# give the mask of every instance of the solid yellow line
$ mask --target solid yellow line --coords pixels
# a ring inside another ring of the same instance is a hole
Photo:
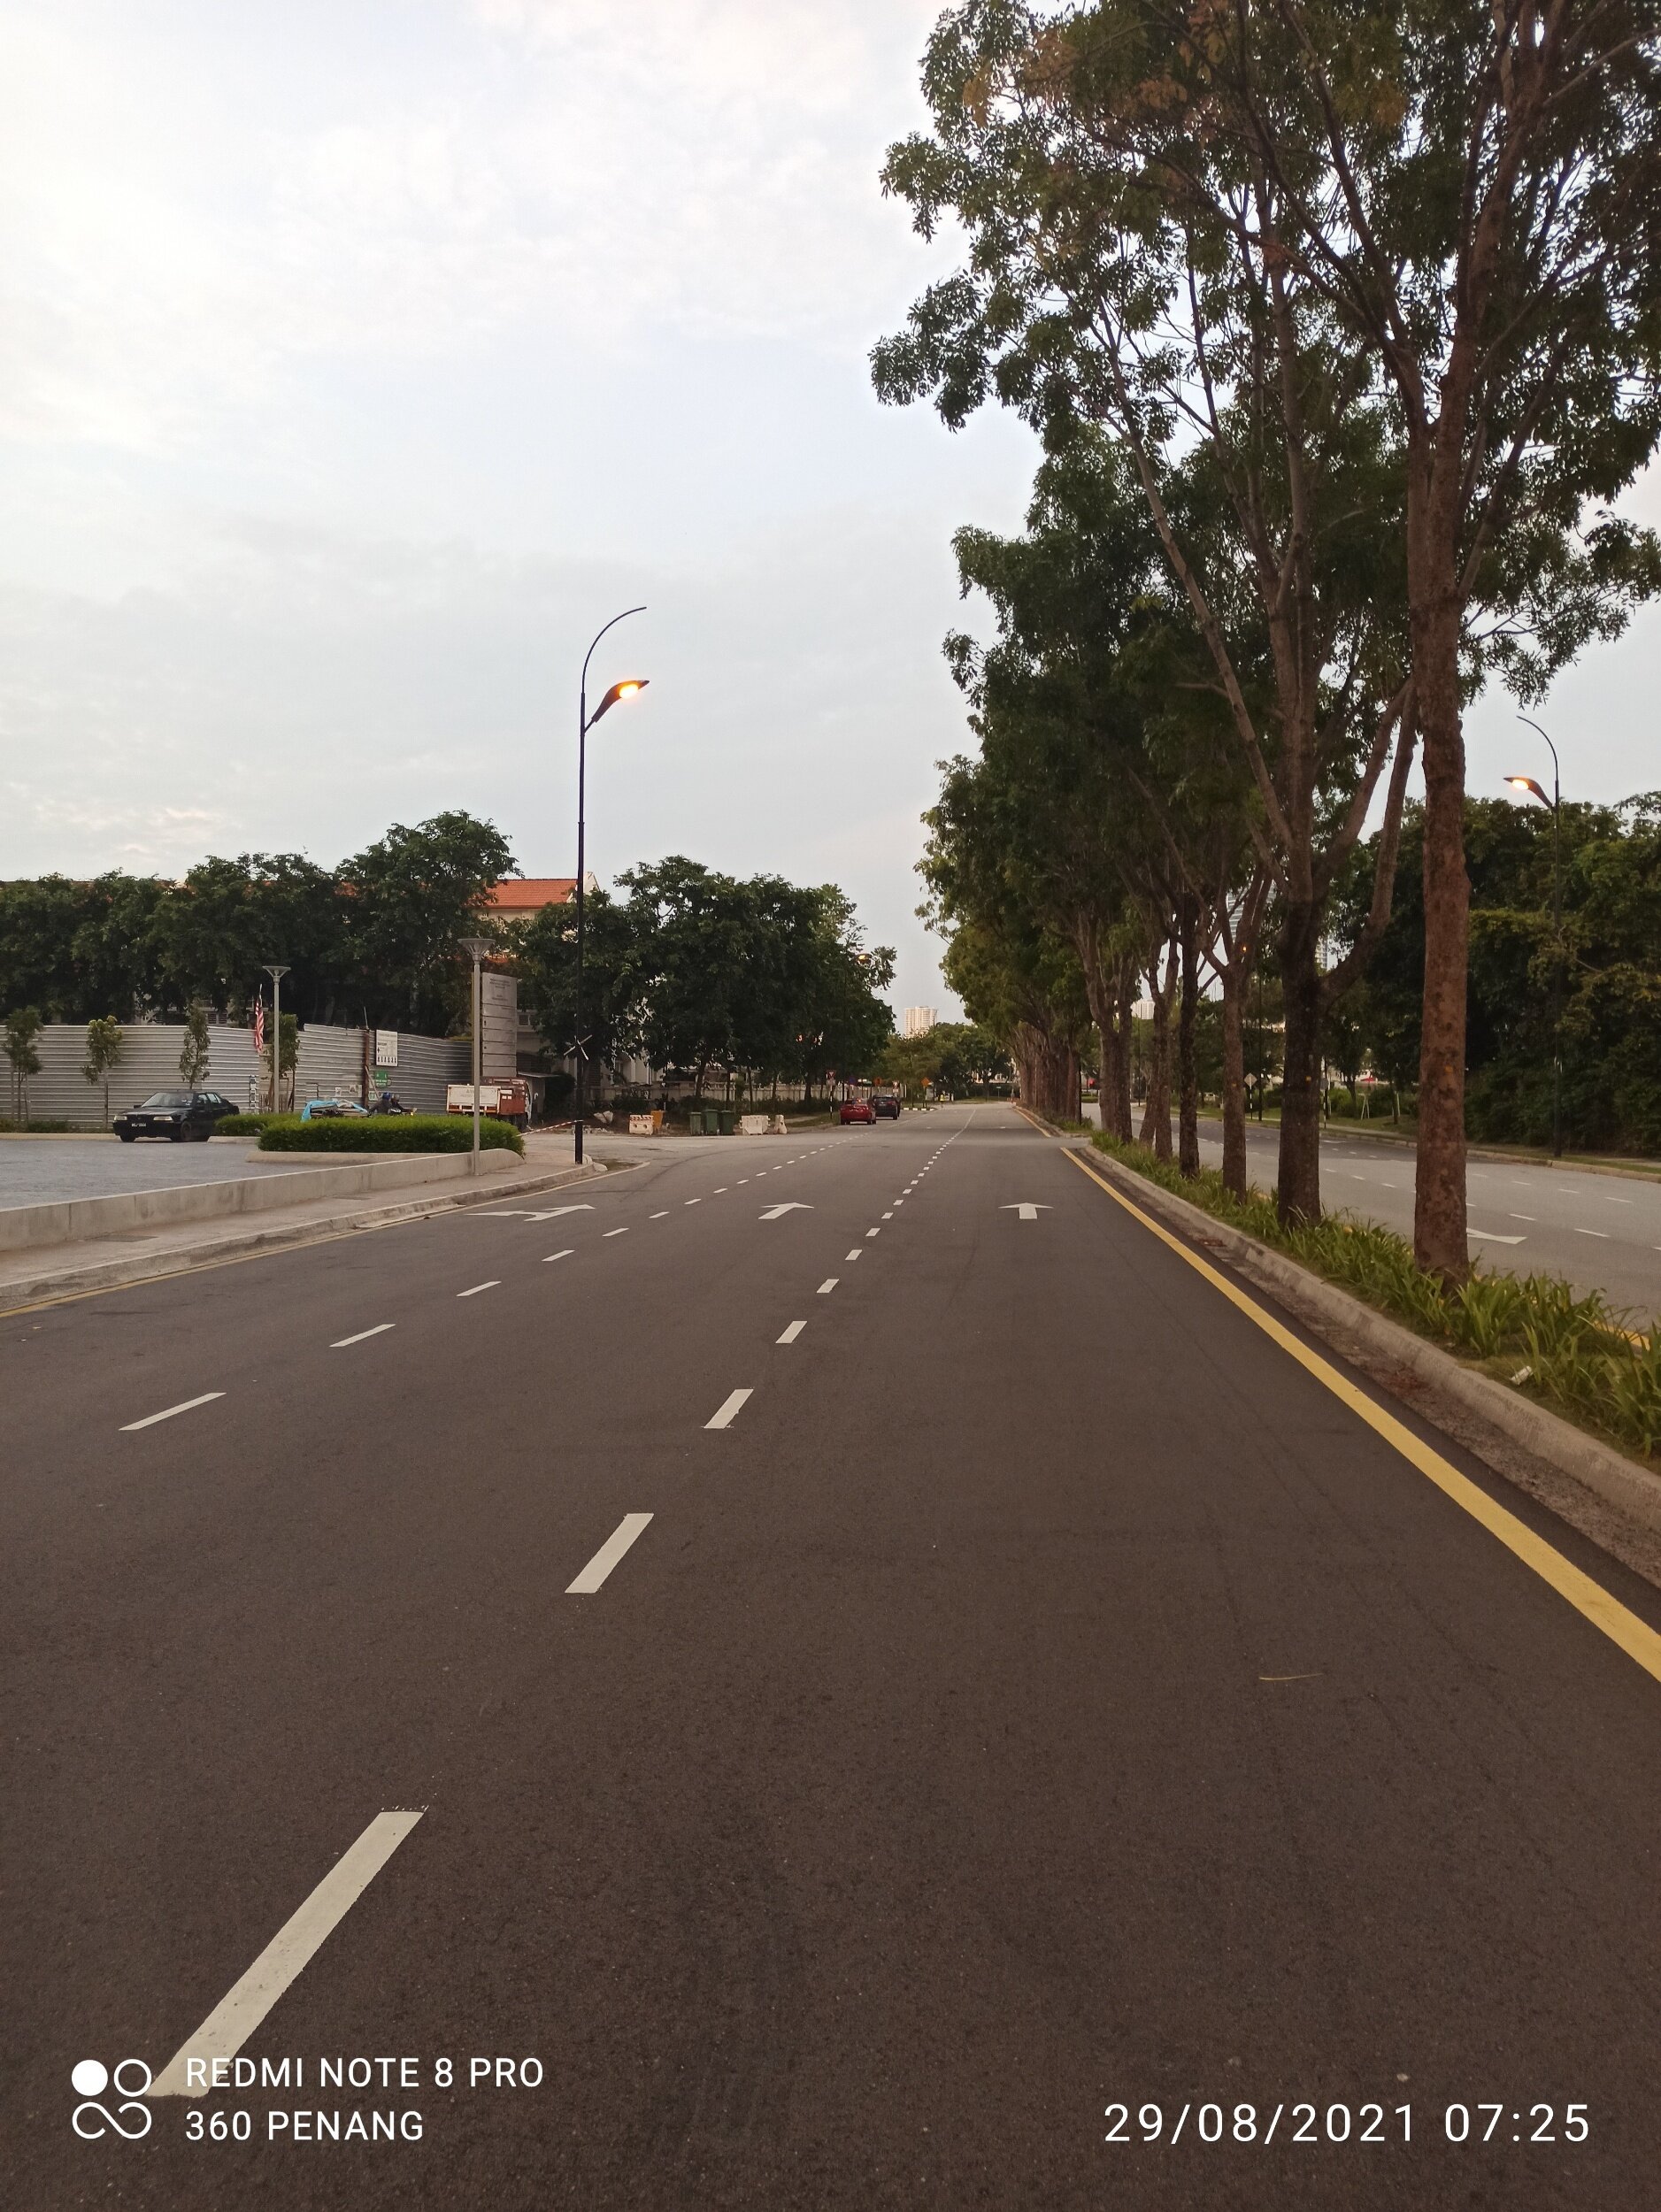
[[[1280,1323],[1237,1286],[1130,1200],[1071,1148],[1065,1156],[1139,1223],[1178,1255],[1338,1399],[1657,1681],[1661,1681],[1661,1636],[1440,1455]]]

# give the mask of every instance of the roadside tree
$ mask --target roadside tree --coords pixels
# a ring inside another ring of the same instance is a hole
[[[87,1025],[86,1055],[81,1071],[88,1086],[102,1085],[103,1101],[102,1126],[107,1131],[109,1125],[109,1078],[111,1071],[119,1064],[124,1053],[125,1033],[119,1022],[112,1017],[94,1017]]]

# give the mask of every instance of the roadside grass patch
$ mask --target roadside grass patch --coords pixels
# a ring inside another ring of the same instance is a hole
[[[1342,1212],[1326,1215],[1319,1224],[1283,1226],[1272,1197],[1253,1187],[1242,1202],[1226,1191],[1219,1171],[1205,1167],[1192,1179],[1140,1144],[1125,1144],[1098,1131],[1092,1145],[1134,1172],[1305,1265],[1427,1338],[1493,1370],[1498,1379],[1597,1429],[1645,1459],[1661,1453],[1661,1324],[1639,1331],[1631,1315],[1613,1309],[1596,1292],[1581,1296],[1562,1278],[1539,1272],[1522,1277],[1474,1264],[1467,1281],[1453,1291],[1416,1268],[1411,1245],[1394,1232]]]

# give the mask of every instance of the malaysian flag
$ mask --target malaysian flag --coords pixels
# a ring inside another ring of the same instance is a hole
[[[257,1056],[264,1052],[265,1040],[265,1023],[263,997],[257,997],[253,1025],[253,1036]]]

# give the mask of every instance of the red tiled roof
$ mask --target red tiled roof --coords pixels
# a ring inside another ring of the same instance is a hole
[[[534,913],[550,905],[566,903],[574,896],[575,878],[534,879],[519,878],[498,881],[490,893],[490,904],[494,910],[508,914]]]

